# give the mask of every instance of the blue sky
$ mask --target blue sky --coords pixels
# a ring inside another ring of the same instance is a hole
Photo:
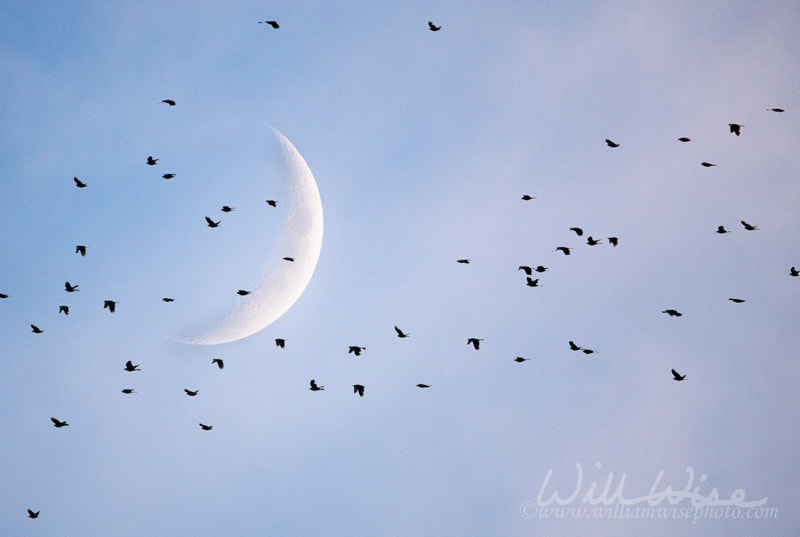
[[[4,535],[496,535],[787,534],[797,526],[799,282],[788,270],[800,264],[800,196],[797,110],[800,15],[793,2],[622,2],[343,2],[332,4],[301,2],[208,2],[9,3],[0,48],[0,184],[4,254],[0,263],[0,339],[3,343],[0,430],[0,533]],[[285,315],[261,332],[234,343],[199,348],[174,342],[200,295],[224,309],[280,241],[279,217],[262,203],[281,189],[270,124],[297,146],[317,180],[326,224],[319,263],[307,290]],[[662,487],[684,488],[691,467],[700,493],[728,498],[737,489],[779,511],[778,519],[563,519],[522,516],[552,469],[549,489],[566,496],[576,483],[576,463],[584,470],[584,487],[626,474],[625,497],[646,495],[660,471]],[[528,288],[518,266],[542,264],[541,288]],[[568,350],[569,340],[598,351],[590,356]],[[107,298],[120,302],[113,316],[101,308]],[[349,344],[368,348],[359,358],[346,354]],[[218,230],[205,227],[205,215],[224,221]],[[465,345],[468,337],[484,338],[479,352]],[[80,284],[81,293],[64,293],[65,280]],[[728,133],[728,123],[745,124],[740,137]],[[122,371],[127,359],[141,365],[141,372]],[[74,254],[75,244],[90,246],[85,259]],[[355,383],[367,386],[363,399],[351,393]],[[660,313],[669,307],[684,313],[679,319]],[[57,314],[60,304],[70,304],[70,317]],[[309,392],[312,377],[327,389]],[[51,415],[71,423],[56,430]],[[672,367],[690,380],[673,382]],[[398,340],[394,324],[412,335]],[[257,23],[275,19],[280,30]],[[740,219],[760,227],[748,233]],[[73,175],[90,185],[77,190]],[[604,243],[588,247],[588,234]]]

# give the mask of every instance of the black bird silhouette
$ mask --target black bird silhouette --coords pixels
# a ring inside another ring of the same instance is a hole
[[[310,388],[308,388],[312,391],[319,391],[324,390],[325,386],[318,386],[315,380],[311,378],[310,383]]]
[[[30,324],[30,326],[32,330],[32,332],[36,334],[40,334],[44,332],[45,331],[41,329],[37,326],[33,324]]]
[[[704,161],[705,162],[701,162],[701,165],[705,167],[709,167],[716,166],[718,165],[714,164]]]
[[[745,126],[743,125],[733,123],[729,124],[730,132],[738,136],[740,136],[741,131],[740,129]]]
[[[215,228],[220,225],[221,221],[213,221],[210,217],[206,216],[205,215],[205,219],[209,228]]]
[[[127,389],[123,389],[120,391],[124,394],[131,394],[136,393],[134,389],[126,388]]]
[[[275,339],[276,346],[282,348],[282,349],[285,348],[285,339],[280,338],[276,338],[278,339]]]
[[[160,102],[163,103],[167,104],[170,106],[175,106],[176,104],[176,102],[174,100],[170,99],[165,99]]]
[[[279,29],[279,25],[276,21],[272,20],[270,21],[259,21],[259,24],[266,24],[270,26],[275,29]]]
[[[539,279],[534,279],[528,276],[526,279],[526,285],[530,287],[540,287],[539,283]]]
[[[152,156],[148,156],[146,162],[147,164],[152,166],[156,164],[159,159],[154,159]]]
[[[533,271],[532,267],[528,266],[519,266],[517,271],[522,270],[526,273],[525,274],[529,276],[532,275]]]
[[[675,369],[671,369],[671,372],[673,376],[673,380],[678,381],[682,381],[686,379],[686,375],[680,375]]]
[[[348,354],[351,353],[355,354],[356,356],[360,356],[362,350],[366,350],[366,347],[356,346],[349,346],[348,349]]]
[[[770,108],[766,110],[769,111],[780,113],[785,112],[785,109],[779,108]]]
[[[421,388],[428,388],[432,386],[430,385],[425,384],[419,383],[421,384],[416,384],[416,387]]]
[[[617,247],[618,245],[618,238],[616,237],[608,237],[609,242],[612,246]]]
[[[173,178],[177,175],[174,173],[166,173],[162,175],[162,178],[168,180]]]
[[[359,384],[353,384],[354,392],[352,393],[356,393],[361,397],[365,396],[364,395],[365,386]]]
[[[205,431],[209,431],[213,429],[213,426],[211,425],[206,425],[202,423],[199,423],[199,425],[201,428],[201,429]]]
[[[184,389],[184,390],[187,395],[192,397],[196,396],[199,392],[199,390],[196,390],[192,391],[188,389]]]
[[[674,309],[667,309],[662,311],[662,313],[666,313],[667,314],[671,317],[681,317],[682,315],[683,314]]]
[[[117,302],[112,300],[104,300],[104,306],[103,304],[104,309],[109,309],[110,313],[114,313]]]
[[[743,220],[740,220],[741,224],[743,225],[745,229],[749,231],[758,230],[758,227],[753,225],[749,224]]]
[[[71,285],[69,281],[65,281],[65,291],[68,292],[74,292],[79,291],[78,286],[79,288],[79,284]]]
[[[176,300],[173,298],[165,297],[161,299],[163,300],[161,301],[168,303],[174,302]]]
[[[272,207],[276,207],[278,202],[275,200],[266,200],[266,203]]]
[[[738,304],[738,303],[742,303],[746,302],[746,300],[737,298],[729,298],[728,300]]]
[[[217,359],[219,358],[215,359],[212,359],[212,364],[216,364],[220,370],[224,368],[224,363],[223,359]]]
[[[86,248],[88,248],[84,245],[76,245],[75,254],[79,254],[83,257],[85,257],[86,253]]]
[[[10,297],[10,295],[6,294],[0,293],[0,299],[4,299]]]
[[[470,259],[460,259],[456,262],[463,264],[468,264],[470,263]]]
[[[528,201],[537,198],[526,194],[521,197],[522,200]]]
[[[569,344],[569,346],[571,350],[576,351],[582,350],[582,348],[578,346],[572,341],[570,339]]]
[[[282,259],[290,262],[294,262],[296,260],[292,257],[283,257]]]
[[[529,359],[522,357],[517,357],[513,360],[516,362],[521,363],[525,361],[529,360]]]
[[[59,314],[62,313],[67,316],[69,315],[69,306],[65,305],[60,305],[59,308],[58,312]]]
[[[581,236],[583,235],[583,231],[582,228],[578,227],[572,227],[568,229],[575,232],[577,236]]]
[[[34,519],[38,518],[40,511],[37,511],[35,512],[30,509],[27,509],[28,515],[29,518]]]
[[[139,364],[133,364],[130,360],[126,362],[124,370],[130,372],[136,371],[140,371],[139,366]]]
[[[581,349],[583,353],[589,355],[594,353],[597,351],[590,349],[586,348],[582,348],[584,349]]]
[[[561,251],[565,254],[563,255],[571,255],[571,248],[560,246],[561,247],[557,247],[555,251]]]
[[[410,334],[408,333],[403,332],[402,330],[395,325],[394,328],[397,334],[397,337],[402,338],[406,338],[410,336]]]
[[[467,346],[468,345],[472,344],[475,350],[479,350],[480,346],[480,342],[484,340],[483,339],[475,338],[468,338],[467,342]]]
[[[436,26],[432,21],[428,21],[429,30],[432,31],[439,31],[441,28],[441,26]]]
[[[721,234],[730,233],[730,231],[725,229],[724,226],[718,226],[716,233]]]
[[[235,210],[235,208],[226,205],[221,208],[222,213],[223,212],[231,212]]]
[[[691,140],[690,138],[686,137],[685,137],[678,138],[679,141],[684,142],[690,142]]]
[[[237,294],[241,296],[245,296],[251,294],[251,292],[249,291],[240,289],[240,290],[237,291]]]
[[[616,143],[609,139],[605,139],[606,144],[610,147],[615,148],[620,146],[620,144]]]
[[[592,236],[589,236],[587,239],[587,244],[592,246],[594,245],[601,244],[601,240],[597,239],[597,240],[592,238]]]
[[[61,428],[70,425],[65,421],[61,421],[54,417],[50,418],[56,428]]]
[[[548,268],[541,265],[538,266],[534,268],[536,269],[533,269],[537,272],[542,273],[548,270]]]
[[[793,265],[790,270],[790,275],[794,277],[800,276],[800,271],[799,273]]]
[[[80,180],[76,177],[73,177],[75,184],[78,188],[84,188],[88,185]]]

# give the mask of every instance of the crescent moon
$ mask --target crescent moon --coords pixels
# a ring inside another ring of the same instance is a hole
[[[198,345],[212,345],[231,342],[250,336],[262,330],[274,322],[290,309],[303,293],[311,279],[320,255],[323,233],[323,214],[321,198],[313,175],[304,159],[294,146],[282,133],[273,128],[273,132],[278,139],[283,157],[283,175],[286,181],[286,199],[279,201],[278,209],[284,211],[284,220],[281,250],[294,261],[283,259],[271,260],[257,278],[254,290],[248,295],[240,298],[235,306],[221,321],[210,327],[184,339],[183,343]],[[265,204],[264,210],[275,210]]]

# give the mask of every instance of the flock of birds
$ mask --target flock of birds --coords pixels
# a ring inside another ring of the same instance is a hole
[[[527,287],[542,287],[539,277],[534,278],[534,274],[543,274],[550,269],[543,265],[532,266],[520,265],[517,270],[524,273]],[[580,346],[570,339],[567,347],[572,351],[590,355],[596,353],[596,349]],[[122,370],[129,373],[142,371],[140,365],[128,360]],[[469,337],[466,342],[467,346],[472,346],[476,351],[480,350],[482,338]],[[348,347],[347,353],[359,356],[367,349],[363,346],[352,345]],[[50,417],[53,427],[61,429],[70,425],[66,420]],[[318,384],[314,378],[309,381],[309,390],[313,392],[324,391],[326,386]],[[208,228],[218,228],[223,221],[206,216],[205,220]],[[65,281],[64,291],[68,293],[80,292],[79,285]],[[115,313],[118,302],[114,300],[104,300],[103,308]],[[360,397],[364,397],[366,387],[362,384],[353,384],[353,393]],[[743,124],[729,123],[730,133],[740,136]],[[409,338],[411,334],[394,325],[395,336],[402,339]],[[671,368],[672,380],[683,381],[687,379],[686,375]],[[571,255],[573,247],[559,246],[553,250],[567,256]],[[74,252],[84,258],[87,254],[87,245],[76,245]],[[74,186],[80,189],[88,188],[88,184],[77,177],[73,177]],[[601,240],[588,235],[585,244],[592,246],[603,244]],[[682,313],[672,308],[661,311],[671,317],[682,317]],[[214,358],[211,364],[221,370],[225,369],[224,359]],[[58,313],[67,316],[71,313],[69,305],[58,305]],[[149,166],[157,166],[159,159],[149,155],[144,162]],[[741,220],[740,222],[746,231],[758,231],[758,227]],[[578,237],[584,237],[584,230],[579,227],[572,227],[568,229]],[[610,139],[605,139],[606,145],[611,148],[619,148],[623,145]],[[196,397],[200,390],[184,388],[185,394],[189,397]],[[619,245],[618,236],[607,237],[608,244],[614,247]],[[281,28],[277,21],[258,21],[275,29]],[[45,331],[35,324],[30,323],[31,331],[35,334],[41,334]],[[35,519],[39,517],[40,512],[28,508],[28,518]],[[275,341],[276,346],[283,349],[286,345],[286,340],[278,337]],[[428,26],[430,31],[437,32],[443,28],[429,21]],[[202,431],[211,431],[214,426],[200,422],[199,426]],[[788,273],[793,277],[800,277],[800,272],[793,265]],[[177,103],[172,99],[164,99],[160,102],[174,108]],[[719,234],[726,234],[732,232],[721,225],[715,230]],[[135,388],[125,388],[120,391],[126,395],[136,394]],[[226,214],[235,211],[234,207],[223,205],[221,211]],[[161,177],[166,180],[174,179],[178,174],[164,173]],[[456,260],[459,264],[469,265],[472,259],[465,258]],[[526,194],[520,198],[524,201],[536,200],[536,197]],[[728,300],[738,304],[747,302],[743,299],[733,297]],[[269,199],[265,202],[271,207],[277,207],[278,201]],[[247,290],[241,289],[235,292],[243,297],[251,293]],[[518,356],[513,359],[518,363],[522,363],[530,359]],[[419,383],[415,386],[422,389],[431,388],[430,384]],[[768,111],[779,113],[786,112],[780,108],[769,108]],[[701,166],[712,167],[718,164],[702,161]],[[682,137],[677,140],[684,143],[692,142],[690,138]],[[11,295],[0,292],[0,299],[8,299]],[[173,298],[165,297],[160,299],[167,303],[174,302]],[[292,257],[283,257],[287,262],[294,262]]]

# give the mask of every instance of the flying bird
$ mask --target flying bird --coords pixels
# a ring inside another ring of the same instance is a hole
[[[50,418],[56,428],[61,428],[70,425],[65,421],[61,421],[54,417]]]
[[[530,287],[540,287],[539,283],[539,279],[534,279],[529,276],[527,277],[526,278],[526,285]]]
[[[673,376],[673,380],[678,381],[682,381],[686,379],[686,375],[680,375],[675,369],[671,369],[671,372]]]
[[[777,113],[781,113],[785,112],[785,109],[779,108],[770,108],[766,110],[768,111],[777,112]]]
[[[285,339],[280,338],[276,338],[278,339],[275,339],[276,346],[282,348],[282,349],[285,348]]]
[[[617,247],[618,245],[618,238],[616,237],[608,237],[609,242],[612,246]]]
[[[468,338],[467,342],[467,346],[468,345],[472,344],[475,350],[479,350],[480,345],[480,341],[483,341],[483,339],[475,338]]]
[[[161,299],[163,302],[170,303],[175,301],[175,299],[173,298],[165,297]]]
[[[442,27],[440,26],[436,26],[432,21],[428,21],[428,26],[430,31],[437,31],[441,30]]]
[[[565,254],[563,255],[571,255],[571,248],[560,246],[561,247],[557,247],[555,251],[561,251]]]
[[[800,276],[800,271],[799,273],[793,265],[790,270],[790,275],[794,277]]]
[[[40,334],[44,332],[45,331],[41,329],[37,326],[33,324],[30,324],[30,326],[32,330],[32,332],[36,334]]]
[[[577,236],[581,236],[583,235],[583,231],[582,228],[578,227],[572,227],[568,229],[575,232]]]
[[[353,384],[354,392],[352,393],[356,393],[361,397],[365,396],[364,395],[365,386],[359,384]]]
[[[124,370],[130,372],[136,371],[140,371],[139,366],[139,364],[133,364],[132,361],[128,360],[125,365],[125,366]]]
[[[318,386],[315,380],[311,378],[310,383],[310,388],[308,388],[312,391],[320,391],[324,390],[325,386]]]
[[[522,200],[528,201],[537,198],[526,194],[521,197]]]
[[[597,351],[590,349],[586,348],[582,348],[584,349],[581,349],[583,353],[589,355],[594,353]]]
[[[112,300],[104,300],[104,303],[103,308],[105,309],[109,309],[110,313],[114,313],[117,302]]]
[[[746,300],[737,298],[729,298],[728,300],[738,304],[738,303],[742,303],[746,302]]]
[[[187,395],[192,397],[196,396],[199,392],[199,390],[196,390],[192,391],[188,389],[184,389],[184,390]]]
[[[275,200],[266,200],[266,203],[272,207],[276,207],[278,202]]]
[[[682,138],[678,138],[678,140],[685,143],[686,142],[688,142],[693,141],[690,138],[686,137],[680,137]]]
[[[216,364],[220,370],[224,368],[224,363],[223,359],[221,359],[215,358],[217,359],[212,359],[212,364]]]
[[[78,188],[84,188],[88,185],[80,180],[76,177],[73,177],[75,184]]]
[[[667,309],[662,311],[662,313],[666,313],[667,314],[671,317],[681,317],[682,315],[683,314],[674,309]]]
[[[165,99],[160,102],[163,103],[167,104],[170,106],[175,106],[177,102],[171,99]]]
[[[740,220],[741,224],[743,225],[745,229],[749,231],[758,230],[759,228],[750,224],[749,224],[743,220]]]
[[[168,180],[173,178],[177,175],[174,173],[166,173],[162,175],[162,178]]]
[[[582,348],[578,346],[572,341],[570,339],[569,344],[569,346],[571,350],[576,351],[582,350]]]
[[[4,299],[10,297],[10,295],[6,294],[0,293],[0,299]]]
[[[209,228],[215,228],[220,225],[221,221],[213,221],[210,217],[206,216],[205,215],[205,219]]]
[[[34,519],[38,518],[40,511],[37,511],[35,512],[30,509],[27,509],[28,515],[29,518]]]
[[[716,233],[721,234],[730,233],[730,231],[725,229],[724,226],[718,226]]]
[[[601,240],[597,239],[593,239],[592,236],[589,236],[587,240],[587,244],[592,246],[594,245],[601,244]]]
[[[519,266],[517,270],[522,270],[526,273],[525,274],[529,276],[532,275],[533,271],[532,267],[528,266]]]
[[[259,21],[259,24],[266,24],[270,26],[275,29],[278,29],[279,27],[279,23],[273,20],[269,20],[271,21]]]
[[[78,286],[79,288],[79,284],[71,285],[69,281],[65,281],[65,291],[68,292],[74,292],[79,291]]]
[[[213,426],[211,425],[206,425],[202,423],[199,423],[199,425],[201,428],[201,429],[205,431],[209,431],[213,429]]]
[[[416,387],[421,388],[427,388],[431,387],[431,385],[423,384],[419,383],[421,384],[416,384]]]
[[[397,337],[402,338],[406,338],[410,336],[410,334],[408,333],[403,332],[402,330],[395,325],[394,328],[397,334]]]
[[[349,346],[348,349],[348,354],[351,353],[355,354],[356,356],[360,356],[362,350],[366,350],[366,347],[356,346]]]
[[[701,165],[705,167],[709,167],[716,166],[718,165],[707,162],[703,161],[705,162],[701,162]]]
[[[521,363],[525,361],[529,360],[529,359],[522,357],[517,357],[513,360],[516,362]]]
[[[609,139],[605,139],[606,144],[610,147],[613,148],[619,147],[621,145],[617,143],[616,143]]]
[[[541,265],[538,266],[534,268],[536,269],[533,269],[537,272],[542,273],[548,270],[548,268]]]
[[[75,254],[79,254],[83,257],[87,256],[86,255],[86,248],[88,248],[84,245],[76,245]]]
[[[69,306],[65,305],[60,305],[59,308],[58,313],[60,314],[62,313],[67,316],[69,315]]]
[[[282,259],[290,262],[294,262],[296,260],[292,257],[283,257]]]
[[[154,159],[152,156],[148,156],[146,162],[147,164],[152,166],[156,164],[159,159]]]
[[[226,205],[221,208],[222,213],[223,212],[231,212],[235,210],[235,208]]]
[[[134,389],[126,388],[127,389],[123,389],[120,391],[124,394],[131,394],[136,393]]]
[[[736,136],[740,136],[741,131],[740,129],[745,126],[743,125],[733,123],[729,124],[728,124],[730,129],[730,133],[732,133],[736,135]]]
[[[237,291],[237,294],[241,296],[246,296],[251,294],[251,292],[249,291],[240,289],[240,290]]]
[[[470,263],[470,259],[460,259],[456,262],[463,264],[468,264]]]

